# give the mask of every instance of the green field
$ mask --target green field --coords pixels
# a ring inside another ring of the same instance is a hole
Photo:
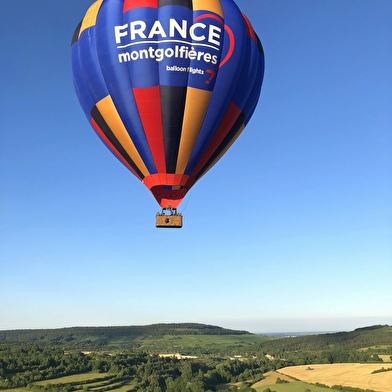
[[[28,388],[14,388],[10,389],[3,389],[2,392],[30,392],[32,391]]]
[[[88,388],[89,391],[102,392],[108,390],[118,392],[126,392],[132,390],[133,383],[131,377],[123,379],[119,379],[106,373],[101,373],[92,372],[88,373],[80,374],[70,376],[66,376],[54,379],[34,382],[32,385],[44,387],[48,385],[55,386],[58,390],[70,385],[76,390],[83,390]],[[31,392],[31,388],[18,388],[14,389],[7,389],[1,391],[3,392]]]
[[[301,381],[295,380],[290,377],[288,377],[275,371],[272,371],[264,374],[265,379],[257,383],[252,386],[257,392],[263,392],[266,388],[270,388],[271,391],[282,392],[303,392],[308,389],[312,392],[326,392],[325,388],[309,384]],[[286,383],[276,383],[276,380],[279,378],[288,382]]]
[[[273,384],[264,386],[256,387],[256,389],[253,385],[253,388],[258,392],[263,392],[266,388],[270,388],[272,390],[270,391],[281,392],[304,392],[308,390],[312,392],[326,392],[329,390],[328,389],[321,387],[313,385],[298,381],[293,381],[295,382],[291,382],[288,384]]]
[[[102,381],[106,379],[108,375],[96,372],[92,372],[90,373],[79,374],[68,376],[66,376],[50,380],[48,380],[38,381],[33,384],[38,385],[44,386],[47,384],[67,384],[71,383],[92,382],[95,380]]]
[[[108,344],[109,347],[122,347],[125,345],[135,344],[135,338],[139,349],[153,353],[175,353],[180,352],[183,354],[208,354],[220,351],[224,348],[232,349],[245,347],[257,343],[261,343],[272,338],[260,335],[166,335],[164,336],[148,336],[126,337],[120,337],[109,339]]]
[[[326,388],[314,385],[304,382],[295,380],[291,378],[281,374],[275,371],[264,373],[265,379],[251,386],[258,392],[262,392],[268,388],[272,391],[277,392],[304,392],[309,389],[312,392],[326,392]],[[229,389],[230,384],[227,384],[218,386],[218,391],[223,391]],[[277,378],[288,381],[287,383],[276,383]],[[242,383],[234,383],[239,389]]]

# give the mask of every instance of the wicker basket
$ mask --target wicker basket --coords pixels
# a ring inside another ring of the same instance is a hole
[[[159,228],[181,228],[182,226],[182,215],[180,214],[167,215],[161,214],[157,214],[156,217],[156,227]]]

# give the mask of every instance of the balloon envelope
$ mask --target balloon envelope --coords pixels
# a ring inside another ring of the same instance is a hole
[[[264,72],[264,56],[261,44],[251,25],[232,0],[96,0],[89,9],[74,33],[71,56],[74,84],[79,101],[90,123],[100,138],[112,152],[151,192],[161,206],[176,208],[196,181],[214,165],[238,137],[251,117],[258,101]]]

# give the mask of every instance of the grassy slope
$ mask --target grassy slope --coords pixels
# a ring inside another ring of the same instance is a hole
[[[298,381],[296,381],[286,384],[277,384],[255,387],[254,385],[253,388],[258,392],[263,392],[266,388],[270,388],[272,390],[270,391],[281,392],[303,392],[307,389],[311,390],[311,392],[328,392],[328,389],[324,388]]]
[[[107,390],[109,386],[111,391],[120,392],[124,392],[132,390],[132,382],[131,378],[124,380],[119,380],[115,378],[107,380],[109,374],[105,373],[88,372],[90,373],[87,373],[61,377],[55,379],[39,381],[33,383],[34,385],[45,386],[49,384],[54,385],[59,388],[72,383],[76,389],[81,390],[86,386],[92,391],[98,392],[102,390]],[[2,392],[31,392],[31,389],[27,388],[18,388],[16,389],[10,389],[2,390]]]
[[[175,336],[167,335],[162,337],[155,337],[147,336],[140,340],[139,339],[140,349],[154,353],[175,353],[180,352],[185,354],[189,352],[194,352],[197,348],[201,352],[209,352],[223,349],[227,347],[235,348],[239,348],[257,343],[261,343],[271,338],[259,335],[177,335]],[[124,339],[119,340],[110,340],[109,345],[120,345],[124,344]]]
[[[75,383],[89,381],[93,382],[93,380],[97,382],[106,378],[108,374],[95,372],[91,372],[89,373],[85,373],[68,376],[60,377],[55,379],[49,380],[45,380],[34,382],[35,385],[39,385],[44,386],[48,384],[60,384]]]
[[[313,385],[303,382],[294,380],[291,378],[281,374],[277,372],[272,371],[265,374],[265,379],[251,386],[258,392],[263,392],[266,388],[270,388],[271,391],[282,392],[303,392],[307,389],[309,389],[313,392],[326,392],[325,388]],[[277,377],[278,378],[289,381],[288,383],[276,384]],[[229,388],[229,385],[220,385],[218,390],[224,390]],[[242,383],[236,383],[237,386],[240,387]]]

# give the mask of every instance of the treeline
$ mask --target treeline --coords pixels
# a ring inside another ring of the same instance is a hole
[[[363,389],[352,387],[337,385],[335,385],[331,387],[334,391],[335,390],[342,392],[376,392],[376,391],[368,389],[365,390]]]
[[[62,376],[86,372],[94,368],[90,358],[80,352],[66,353],[60,348],[55,346],[41,346],[33,344],[14,345],[8,344],[2,344],[0,347],[0,388],[11,388],[25,386],[35,381],[50,379]]]
[[[327,364],[340,363],[366,363],[383,362],[381,358],[378,355],[368,351],[363,351],[339,349],[339,348],[322,351],[312,351],[300,350],[296,352],[289,352],[287,351],[277,356],[279,358],[285,363],[293,363],[296,365]]]
[[[0,331],[0,342],[23,342],[42,341],[55,343],[58,342],[64,343],[91,338],[103,341],[113,338],[145,336],[182,335],[237,335],[250,334],[247,331],[227,329],[217,326],[193,323],[174,323],[172,324],[157,324],[142,326],[124,326],[102,327],[77,327],[54,329],[11,330],[5,331]]]

